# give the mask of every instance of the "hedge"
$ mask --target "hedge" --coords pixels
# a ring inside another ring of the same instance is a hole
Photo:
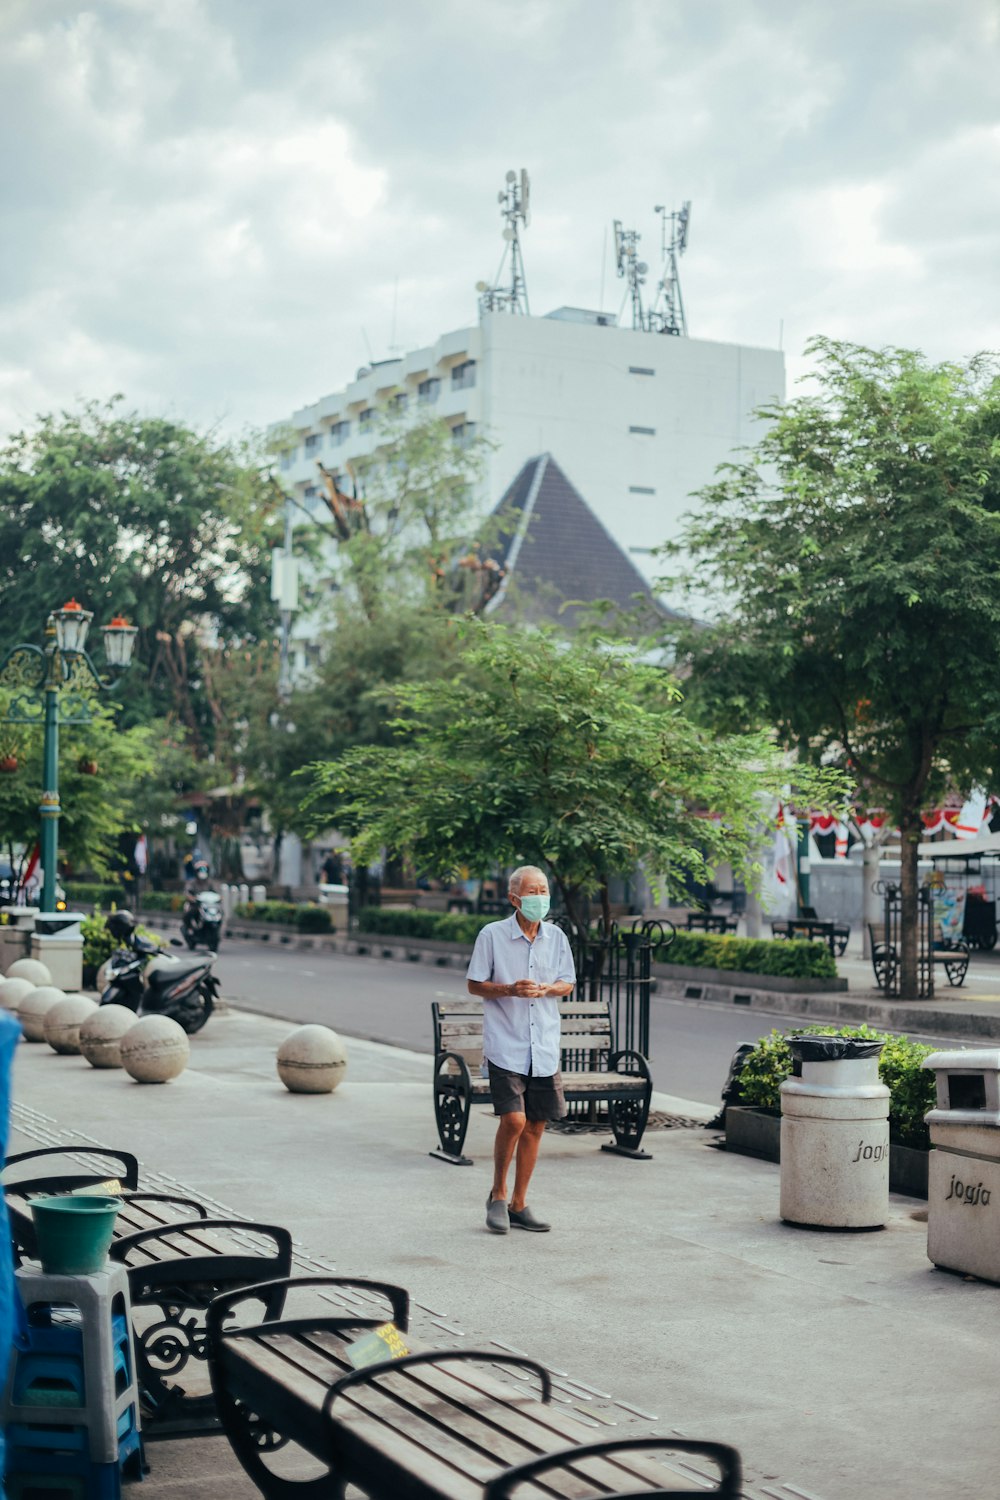
[[[140,904],[143,909],[153,911],[165,911],[172,912],[181,910],[185,900],[185,895],[181,892],[148,891],[142,895]]]
[[[357,932],[461,943],[471,945],[483,927],[497,920],[495,916],[413,910],[384,907],[367,907],[360,910],[357,921]]]
[[[865,1025],[839,1028],[833,1025],[815,1025],[805,1028],[790,1028],[786,1031],[776,1030],[760,1039],[745,1059],[739,1080],[740,1101],[763,1108],[774,1114],[780,1113],[780,1085],[792,1072],[792,1060],[786,1036],[811,1034],[881,1039],[884,1045],[879,1061],[879,1073],[882,1081],[890,1090],[890,1138],[898,1144],[919,1149],[929,1149],[929,1133],[923,1117],[936,1103],[935,1073],[921,1068],[922,1061],[935,1049],[905,1037],[874,1030]]]
[[[330,910],[316,905],[272,901],[260,903],[251,902],[238,904],[233,911],[234,916],[275,925],[294,927],[301,932],[314,933],[329,932],[333,930],[333,920]]]
[[[659,949],[654,955],[655,961],[662,963],[797,978],[837,978],[836,962],[825,943],[797,940],[753,939],[678,931],[669,947]]]
[[[68,882],[64,884],[67,906],[77,902],[104,907],[114,904],[126,904],[126,892],[121,884],[105,884],[82,882]]]

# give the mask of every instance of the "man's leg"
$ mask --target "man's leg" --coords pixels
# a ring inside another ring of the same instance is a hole
[[[510,1111],[500,1115],[494,1148],[494,1179],[491,1198],[505,1200],[507,1196],[507,1174],[516,1149],[518,1153],[517,1180],[520,1180],[520,1151],[519,1144],[526,1129],[526,1118],[523,1112]],[[534,1155],[538,1156],[536,1145]]]
[[[514,1191],[510,1201],[510,1208],[517,1213],[524,1209],[528,1188],[538,1156],[541,1140],[546,1124],[544,1120],[525,1120],[517,1145]]]

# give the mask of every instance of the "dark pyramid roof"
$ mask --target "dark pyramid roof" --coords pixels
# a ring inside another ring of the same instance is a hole
[[[491,551],[508,576],[492,608],[536,622],[558,619],[571,623],[580,610],[560,607],[567,600],[590,602],[608,599],[625,610],[633,611],[641,600],[654,614],[666,614],[644,578],[548,453],[527,461],[492,512],[501,522],[500,536]]]

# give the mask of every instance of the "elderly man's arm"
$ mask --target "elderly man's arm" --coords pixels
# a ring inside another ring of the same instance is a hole
[[[467,980],[469,994],[485,1000],[494,1000],[514,997],[535,999],[549,992],[547,987],[539,985],[533,980],[524,979],[513,983],[502,983],[490,981],[481,981]]]

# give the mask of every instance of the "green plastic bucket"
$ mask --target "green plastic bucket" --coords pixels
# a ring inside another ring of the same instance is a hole
[[[44,1271],[50,1274],[92,1274],[104,1268],[113,1235],[115,1220],[121,1206],[121,1199],[109,1196],[86,1195],[39,1198],[31,1202],[39,1257]]]

